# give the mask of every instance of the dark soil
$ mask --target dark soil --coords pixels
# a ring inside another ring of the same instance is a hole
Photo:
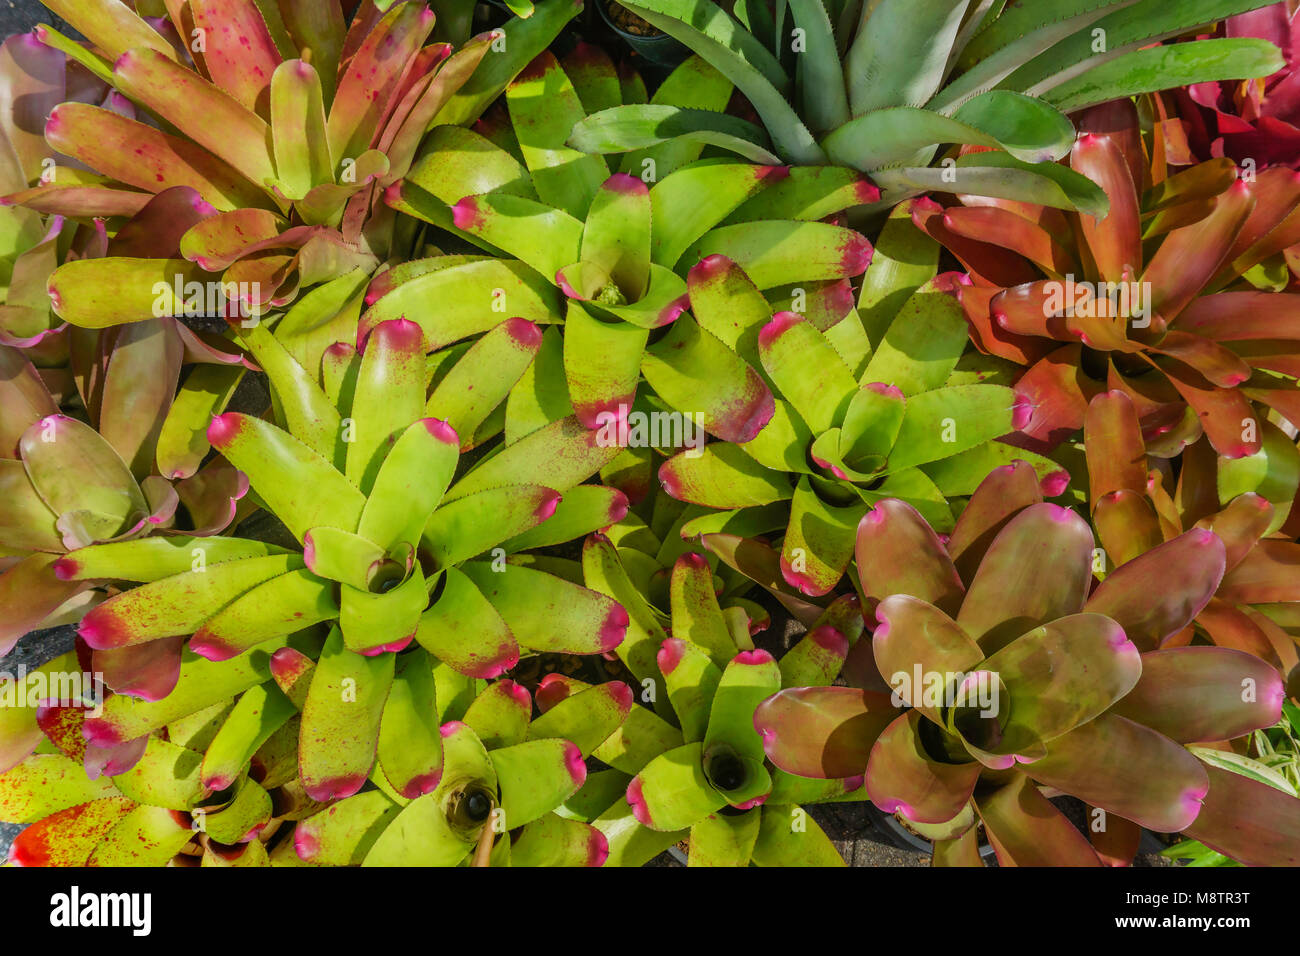
[[[629,10],[614,2],[607,2],[605,6],[610,18],[617,27],[625,32],[638,36],[654,37],[664,35],[660,30]]]

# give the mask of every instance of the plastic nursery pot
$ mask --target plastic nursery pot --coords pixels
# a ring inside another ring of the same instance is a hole
[[[907,827],[893,814],[884,813],[869,801],[866,805],[867,813],[874,825],[900,848],[913,850],[928,855],[932,852],[933,846],[930,841]],[[994,857],[994,848],[981,836],[979,851],[981,858],[988,859]]]
[[[518,16],[503,0],[483,0],[476,9],[475,31],[498,28]],[[566,24],[547,48],[561,58],[572,50],[580,38],[578,27],[582,17],[581,12],[578,17]]]
[[[610,0],[596,0],[596,5],[604,22],[637,53],[650,62],[668,68],[675,67],[687,59],[691,51],[686,46],[667,34],[660,32],[627,9]],[[655,32],[633,33],[629,28]]]

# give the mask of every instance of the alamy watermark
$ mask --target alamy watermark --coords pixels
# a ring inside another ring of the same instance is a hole
[[[1068,274],[1063,282],[1045,282],[1046,296],[1042,305],[1046,316],[1066,315],[1082,318],[1125,318],[1133,328],[1147,328],[1152,324],[1151,284],[1147,282],[1076,282],[1073,274]]]
[[[152,894],[145,892],[98,893],[81,891],[79,886],[73,885],[67,893],[56,893],[51,898],[50,926],[58,928],[129,928],[136,937],[150,936],[151,930]]]
[[[177,274],[171,284],[161,280],[152,285],[152,293],[155,297],[152,307],[153,315],[157,318],[173,316],[218,316],[240,319],[242,327],[249,328],[256,326],[260,320],[259,315],[251,310],[250,302],[262,302],[261,283],[255,282],[212,281],[205,282],[193,281],[185,282],[182,275]]]
[[[696,412],[651,412],[631,411],[627,405],[621,403],[616,411],[602,411],[595,416],[598,426],[596,441],[599,447],[641,448],[646,447],[684,449],[683,455],[688,459],[699,458],[703,453],[706,437],[701,414]]]
[[[49,672],[39,670],[28,672],[26,665],[19,665],[17,674],[0,670],[0,707],[12,708],[21,707],[35,708],[44,704],[85,708],[87,718],[102,716],[105,693],[102,672],[61,671]]]
[[[956,672],[925,671],[918,662],[911,673],[897,670],[890,678],[891,704],[896,707],[923,706],[928,708],[979,707],[980,716],[987,718],[997,716],[999,712],[1000,680],[992,671]]]

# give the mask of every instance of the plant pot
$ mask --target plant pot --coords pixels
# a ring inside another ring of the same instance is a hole
[[[618,23],[608,8],[612,0],[596,0],[596,5],[602,18],[612,31],[625,41],[634,51],[650,62],[663,67],[671,68],[675,67],[687,59],[691,53],[690,49],[676,39],[665,33],[658,33],[647,35],[630,32]]]
[[[866,806],[867,812],[873,824],[897,846],[903,849],[910,849],[929,855],[933,849],[932,842],[909,829],[893,814],[888,814],[881,811],[873,804],[868,802]],[[994,857],[994,849],[986,840],[981,839],[979,852],[982,859],[990,859]]]
[[[869,802],[866,806],[867,812],[874,825],[897,846],[903,849],[910,849],[927,854],[931,853],[933,846],[931,841],[914,832],[906,826],[893,814],[886,814]],[[1137,853],[1148,854],[1159,854],[1166,846],[1159,836],[1144,828],[1141,832],[1141,839]],[[979,849],[981,858],[986,860],[995,858],[995,851],[985,838],[981,838]]]
[[[478,6],[479,16],[475,21],[475,30],[499,28],[517,16],[503,0],[482,0]],[[580,12],[578,17],[566,23],[552,42],[546,48],[561,58],[571,51],[580,39],[580,24],[584,15]]]

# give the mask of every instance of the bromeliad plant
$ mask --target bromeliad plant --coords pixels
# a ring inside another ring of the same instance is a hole
[[[1300,483],[1300,454],[1293,440],[1276,426],[1266,422],[1261,452],[1247,458],[1231,460],[1218,457],[1203,439],[1182,453],[1176,481],[1149,467],[1135,406],[1124,392],[1114,391],[1099,395],[1089,404],[1084,431],[1088,466],[1092,520],[1109,566],[1124,566],[1195,527],[1212,531],[1226,544],[1225,573],[1213,597],[1181,631],[1168,635],[1162,647],[1183,646],[1206,637],[1213,644],[1252,653],[1288,674],[1297,664],[1296,628],[1300,625],[1300,583],[1295,572],[1300,563],[1300,544],[1276,534],[1288,515]]]
[[[245,313],[259,314],[292,302],[302,289],[409,254],[415,223],[400,221],[382,201],[382,189],[408,172],[431,125],[473,121],[523,65],[581,8],[562,0],[544,3],[535,16],[473,39],[454,53],[449,43],[424,44],[434,25],[434,14],[422,2],[363,3],[347,27],[339,0],[319,3],[281,0],[268,20],[253,0],[200,0],[168,6],[169,19],[145,20],[116,0],[52,0],[47,5],[91,40],[87,48],[44,26],[36,34],[120,93],[107,108],[83,102],[64,102],[51,112],[44,131],[48,143],[79,166],[55,168],[49,182],[7,197],[9,201],[72,217],[116,216],[127,205],[176,186],[191,186],[203,200],[202,215],[182,234],[178,256],[135,254],[65,264],[49,279],[56,312],[71,324],[96,327],[195,310],[195,297],[184,289],[191,283],[223,284]],[[506,50],[482,62],[493,43]]]
[[[1220,28],[1226,37],[1257,37],[1277,45],[1285,59],[1285,66],[1269,76],[1240,83],[1210,82],[1192,84],[1183,89],[1173,90],[1164,97],[1177,105],[1177,117],[1171,120],[1181,135],[1172,141],[1203,160],[1224,155],[1241,164],[1250,161],[1258,168],[1277,165],[1300,169],[1300,76],[1296,71],[1300,50],[1300,4],[1287,0],[1227,18]]]
[[[635,568],[623,562],[636,548],[617,546],[603,534],[592,534],[583,547],[582,573],[588,586],[618,597],[629,613],[628,633],[615,652],[641,686],[640,704],[628,700],[623,725],[592,753],[610,768],[598,771],[557,813],[591,823],[608,837],[608,866],[639,866],[678,842],[689,841],[692,865],[842,865],[834,848],[798,804],[855,798],[862,780],[802,781],[766,765],[750,720],[756,703],[784,682],[832,681],[862,629],[861,607],[853,594],[838,600],[820,614],[809,633],[776,664],[766,651],[756,649],[750,635],[765,624],[744,601],[719,597],[707,558],[687,551],[672,563],[667,619],[631,583]],[[556,672],[542,681],[536,697],[545,721],[558,720],[562,713],[592,692],[581,682]]]
[[[92,223],[52,215],[38,203],[26,208],[12,204],[8,199],[0,201],[0,285],[5,303],[0,307],[0,344],[25,350],[40,367],[60,370],[68,364],[68,337],[58,335],[63,326],[53,314],[45,286],[49,275],[63,260],[102,254],[104,231]],[[0,196],[11,197],[55,174],[55,152],[38,132],[47,112],[70,96],[90,102],[104,102],[112,95],[107,86],[31,34],[7,38],[0,47],[0,83],[9,107],[0,112]]]
[[[936,865],[979,865],[977,821],[1004,864],[1098,865],[1098,853],[1038,789],[1042,785],[1072,795],[1110,815],[1110,837],[1136,837],[1138,826],[1166,832],[1183,831],[1243,861],[1281,863],[1300,859],[1300,801],[1197,760],[1182,744],[1229,739],[1276,723],[1284,693],[1279,674],[1259,659],[1225,647],[1160,648],[1208,603],[1224,574],[1225,543],[1209,530],[1192,529],[1111,573],[1091,594],[1094,538],[1085,521],[1068,509],[1044,503],[1033,469],[1020,462],[995,471],[974,495],[945,543],[907,503],[883,502],[861,524],[856,548],[859,581],[878,622],[870,642],[880,679],[852,686],[785,689],[759,707],[755,720],[773,764],[793,773],[826,779],[865,771],[867,792],[878,807],[901,815],[934,839]]]
[[[1081,428],[1089,399],[1107,388],[1126,391],[1138,409],[1149,451],[1171,458],[1203,433],[1219,454],[1236,459],[1260,449],[1259,401],[1291,421],[1299,419],[1300,332],[1293,320],[1295,293],[1275,290],[1267,275],[1297,237],[1300,184],[1288,169],[1266,170],[1253,182],[1238,179],[1230,160],[1205,163],[1169,177],[1159,150],[1148,164],[1132,103],[1102,107],[1084,117],[1086,132],[1075,145],[1069,162],[1101,183],[1110,199],[1109,216],[1065,215],[1051,209],[975,199],[945,208],[930,200],[915,200],[913,218],[963,262],[975,283],[960,292],[979,349],[1028,367],[1015,388],[1029,413],[1017,442],[1038,450],[1054,448]]]
[[[712,589],[712,574],[704,557],[691,553],[679,558],[672,572],[672,636],[662,641],[656,653],[657,684],[664,688],[683,741],[647,763],[628,784],[623,799],[596,822],[623,818],[625,806],[643,827],[687,839],[691,866],[798,865],[844,865],[827,836],[798,804],[861,798],[861,774],[840,780],[814,781],[801,779],[767,765],[754,723],[755,706],[783,686],[810,684],[828,685],[836,678],[852,644],[863,631],[857,596],[850,595],[830,607],[812,629],[777,662],[768,651],[754,648],[747,630],[739,629],[726,617]],[[618,861],[626,864],[639,862],[633,857]]]
[[[248,488],[245,479],[219,457],[204,461],[209,448],[202,435],[215,404],[226,402],[249,365],[239,350],[218,336],[197,332],[166,316],[124,326],[93,330],[65,328],[20,350],[0,345],[0,481],[8,504],[0,521],[0,552],[9,566],[0,579],[0,605],[6,622],[0,628],[0,654],[29,629],[74,620],[103,597],[101,585],[57,580],[52,567],[63,552],[95,544],[175,529],[202,537],[221,531],[234,519],[236,504]],[[178,187],[152,197],[109,238],[100,231],[97,255],[176,248],[176,227],[200,200],[192,188]],[[18,261],[8,309],[21,310],[14,293],[19,276],[43,278],[54,265],[53,251],[41,267],[23,255]],[[66,367],[47,367],[46,361],[67,362]],[[182,367],[192,366],[182,384]]]
[[[1222,769],[1270,786],[1292,796],[1300,797],[1300,709],[1289,701],[1283,701],[1283,718],[1275,727],[1255,731],[1248,739],[1246,747],[1233,750],[1203,749],[1199,752],[1202,758]],[[1240,866],[1238,862],[1198,841],[1182,840],[1162,851],[1161,855],[1184,863],[1190,867]]]
[[[373,778],[380,788],[350,796],[299,822],[286,848],[272,855],[272,863],[305,862],[312,865],[410,866],[601,866],[609,853],[605,835],[586,822],[554,813],[583,787],[587,779],[586,759],[620,729],[633,703],[627,685],[615,681],[590,688],[534,720],[533,701],[525,687],[505,679],[471,692],[445,697],[440,683],[436,722],[414,738],[400,737],[404,761],[423,751],[437,751],[438,776],[423,793],[398,793],[377,774]],[[406,671],[428,667],[414,658]],[[289,846],[298,860],[289,859]]]
[[[1051,164],[1070,149],[1073,128],[1064,114],[1111,100],[1191,82],[1266,76],[1282,66],[1278,49],[1260,39],[1227,38],[1158,47],[1150,45],[1230,14],[1265,6],[1267,0],[1232,0],[1080,2],[1057,0],[1010,4],[981,0],[885,0],[862,4],[805,0],[775,6],[744,0],[726,11],[708,0],[633,0],[623,5],[695,51],[736,84],[761,119],[764,129],[731,116],[698,109],[629,106],[600,113],[574,128],[572,144],[583,149],[646,146],[676,138],[708,142],[760,161],[820,166],[831,163],[869,173],[891,202],[958,182],[962,193],[998,197],[1105,214],[1105,198],[1085,176]],[[987,150],[956,159],[954,169],[930,165],[944,144],[965,144]]]
[[[953,514],[949,499],[970,494],[989,470],[1026,453],[996,441],[1026,423],[1028,411],[1005,384],[995,384],[996,367],[958,367],[967,343],[966,323],[955,295],[962,282],[954,274],[905,276],[893,269],[893,258],[882,260],[878,282],[868,270],[867,287],[890,301],[872,311],[873,338],[856,310],[823,331],[807,317],[790,311],[775,313],[738,265],[722,256],[710,256],[692,270],[689,279],[693,324],[674,330],[661,344],[667,353],[688,330],[696,337],[715,336],[719,355],[761,369],[777,397],[771,423],[750,442],[721,441],[675,455],[659,470],[660,481],[673,497],[746,518],[729,532],[743,538],[783,529],[780,572],[787,584],[813,599],[831,592],[852,559],[854,528],[875,502],[891,498],[907,499],[944,533],[952,529]],[[675,408],[688,408],[699,386],[653,354],[645,365],[646,380]],[[1033,458],[1052,495],[1063,492],[1069,476],[1052,460]],[[684,535],[727,530],[706,517],[683,528]]]
[[[151,454],[134,472],[110,438],[81,422],[51,410],[22,431],[16,442],[16,457],[0,457],[0,490],[7,502],[0,526],[0,546],[7,554],[0,580],[0,604],[5,620],[0,632],[0,655],[7,653],[17,640],[32,629],[74,622],[105,597],[102,582],[66,580],[58,575],[58,563],[68,551],[106,542],[133,539],[182,527],[197,538],[220,533],[234,519],[237,503],[247,491],[247,481],[233,468],[217,458],[193,476],[173,483],[151,472]],[[128,413],[119,400],[101,426],[112,439],[123,439]],[[29,372],[17,384],[32,383],[31,366],[17,365],[19,372]],[[5,349],[0,361],[13,354]]]
[[[699,159],[702,143],[671,144],[621,157],[581,154],[563,145],[574,122],[605,105],[644,94],[644,87],[620,80],[607,56],[582,46],[562,66],[549,52],[537,58],[505,92],[511,125],[493,124],[476,132],[443,126],[429,138],[434,153],[388,192],[390,205],[467,239],[489,253],[513,257],[504,262],[438,260],[406,272],[408,281],[384,289],[362,320],[362,334],[376,323],[404,315],[420,322],[433,349],[479,333],[499,322],[502,312],[545,322],[564,321],[562,360],[570,407],[588,428],[623,423],[636,395],[644,355],[694,377],[700,391],[688,409],[700,412],[706,431],[726,440],[751,440],[771,415],[771,396],[756,373],[727,358],[724,350],[678,318],[688,306],[686,274],[702,258],[721,253],[745,266],[756,285],[781,300],[797,285],[810,299],[844,301],[849,279],[866,269],[872,247],[860,234],[822,220],[875,192],[851,170],[806,170],[796,177],[783,168],[722,159]],[[725,106],[732,84],[696,57],[676,69],[656,92],[656,100]],[[444,315],[419,308],[428,297],[462,304]],[[651,344],[658,330],[673,322],[674,347]]]
[[[26,738],[26,751],[8,752],[0,766],[0,816],[32,825],[12,844],[9,863],[30,866],[134,865],[266,865],[266,844],[285,822],[316,808],[297,782],[298,709],[307,690],[309,668],[276,667],[286,653],[307,660],[281,637],[238,660],[217,665],[187,653],[165,700],[144,702],[117,695],[106,699],[44,700],[34,707],[12,706],[1,711],[10,740]],[[63,674],[80,669],[76,654],[69,653],[43,670]],[[304,632],[288,641],[316,654],[321,638]],[[106,743],[104,730],[111,725],[137,737],[124,743]]]
[[[621,641],[628,617],[612,600],[540,571],[509,565],[504,558],[516,545],[541,546],[586,533],[622,511],[621,494],[607,489],[577,489],[562,507],[561,493],[579,484],[619,450],[599,448],[574,420],[560,420],[480,462],[453,483],[461,442],[447,418],[464,425],[484,418],[531,360],[539,340],[536,328],[523,321],[506,323],[478,343],[448,375],[482,383],[481,394],[500,396],[484,406],[474,404],[463,387],[436,389],[426,402],[427,366],[420,329],[412,322],[393,321],[373,330],[361,355],[345,345],[328,351],[320,385],[260,326],[246,332],[246,341],[270,377],[286,430],[254,417],[232,412],[214,418],[208,432],[214,447],[247,476],[255,496],[286,527],[293,548],[240,538],[171,537],[93,546],[61,558],[55,571],[69,582],[110,578],[143,583],[102,603],[81,621],[79,636],[95,649],[148,648],[175,658],[187,634],[186,649],[216,662],[232,659],[267,641],[324,621],[339,623],[325,650],[365,676],[365,693],[382,703],[393,677],[394,655],[416,638],[438,658],[474,676],[495,676],[516,663],[522,648],[580,653],[606,652]],[[358,788],[373,756],[379,713],[355,723],[357,709],[332,700],[322,705],[336,721],[350,725],[357,749],[313,736],[302,757],[304,783],[313,796],[346,795]],[[559,538],[537,528],[552,520]]]
[[[89,716],[89,701],[75,706],[41,704],[30,725],[58,749],[9,755],[0,778],[0,816],[31,825],[13,845],[9,862],[21,865],[331,865],[456,865],[478,848],[477,864],[538,865],[601,865],[607,852],[605,837],[591,826],[549,813],[584,783],[586,753],[617,730],[631,703],[626,685],[611,682],[580,696],[547,719],[530,722],[533,704],[526,690],[507,679],[492,684],[461,674],[417,647],[401,655],[390,683],[376,700],[372,677],[348,666],[364,659],[340,652],[336,627],[321,652],[321,636],[304,634],[267,643],[231,662],[213,663],[188,654],[173,693],[157,704],[108,697],[101,717]],[[330,719],[325,702],[343,694],[348,678],[357,680],[358,701],[380,709],[380,729],[364,793],[323,804],[312,798],[297,775],[313,761],[309,740],[318,735],[353,750],[355,725]],[[127,744],[102,746],[107,730],[143,733]],[[492,846],[492,836],[509,831],[512,836]],[[54,668],[76,666],[71,653]]]

